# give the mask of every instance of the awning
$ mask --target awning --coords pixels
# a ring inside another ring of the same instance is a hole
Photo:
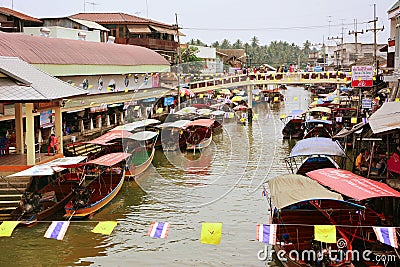
[[[190,120],[179,120],[177,121],[176,121],[170,124],[168,127],[177,128],[185,128],[187,124],[191,122]]]
[[[333,137],[333,139],[336,139],[343,138],[359,130],[365,126],[366,124],[363,122],[361,122],[355,125],[350,129],[343,128],[342,130]]]
[[[128,131],[124,130],[112,130],[114,131],[110,131],[103,135],[93,140],[91,140],[84,143],[86,143],[102,145],[110,145],[106,143],[116,139],[126,138],[130,138],[132,135],[132,133]]]
[[[318,155],[336,156],[347,157],[343,149],[337,141],[333,141],[329,138],[319,137],[313,137],[299,140],[293,148],[289,156],[290,157]]]
[[[332,200],[343,200],[342,196],[325,188],[315,181],[306,177],[301,175],[291,174],[285,174],[272,179],[268,181],[270,192],[271,197],[273,204],[276,208],[280,209],[299,202],[310,200],[319,200],[323,199]]]
[[[374,134],[381,133],[397,129],[400,129],[400,102],[385,102],[381,107],[368,118],[369,123]]]
[[[60,165],[65,165],[76,164],[86,159],[86,156],[79,156],[75,157],[67,157],[59,158],[43,164],[36,165],[30,168],[20,172],[7,176],[8,177],[34,176],[50,176],[54,174],[55,172],[59,172],[65,169],[64,167],[60,167]]]
[[[110,30],[93,21],[79,19],[68,17],[69,19],[78,23],[84,26],[85,26],[90,29],[95,29],[109,32]]]
[[[195,126],[210,127],[214,124],[214,120],[212,119],[200,119],[192,121],[186,125],[186,127]]]
[[[149,131],[141,131],[136,133],[135,133],[130,136],[129,139],[140,141],[144,141],[152,139],[158,135],[158,133],[157,132]]]
[[[315,107],[311,109],[310,108],[309,112],[320,112],[329,113],[329,114],[331,113],[331,109],[326,107]]]
[[[87,162],[87,164],[94,164],[103,166],[107,166],[109,167],[114,165],[131,156],[132,155],[130,153],[120,152],[117,153],[113,153],[107,154],[103,156]]]
[[[176,30],[167,28],[165,28],[157,26],[150,25],[151,28],[160,33],[164,33],[174,35],[176,35]],[[186,36],[186,35],[179,31],[178,31],[180,36]]]
[[[135,34],[136,32],[136,34],[151,33],[151,31],[149,27],[147,26],[149,25],[129,25],[127,26],[129,33]]]
[[[139,128],[144,127],[155,124],[159,124],[161,121],[154,119],[143,119],[145,120],[137,121],[123,125],[118,126],[112,129],[111,131],[125,130],[126,131],[133,131]]]
[[[197,108],[193,107],[186,107],[176,112],[175,113],[175,114],[182,115],[188,114],[191,113],[196,113]]]
[[[356,200],[363,200],[372,198],[383,197],[400,197],[400,192],[393,189],[386,184],[365,178],[357,175],[349,171],[340,169],[328,168],[311,171],[307,173],[307,176],[323,185],[328,187],[337,192],[347,196]]]

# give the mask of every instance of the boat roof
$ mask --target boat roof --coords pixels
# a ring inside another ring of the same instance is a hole
[[[209,115],[212,111],[212,110],[207,108],[203,108],[201,109],[197,109],[196,112],[201,115]]]
[[[297,117],[303,114],[304,111],[302,110],[293,110],[286,116],[289,117]]]
[[[336,156],[347,157],[343,149],[339,143],[329,138],[321,137],[313,137],[299,140],[293,148],[288,158],[300,156],[321,155],[332,156]]]
[[[117,153],[113,153],[107,154],[98,158],[92,160],[86,163],[89,164],[93,164],[110,167],[118,163],[132,155],[129,153],[123,152],[119,152]]]
[[[213,125],[214,121],[213,119],[199,119],[192,121],[187,124],[186,127],[193,126],[212,127],[211,126]]]
[[[50,176],[57,172],[59,172],[65,169],[62,165],[67,165],[76,164],[86,159],[86,156],[78,156],[74,157],[68,157],[58,158],[46,163],[36,165],[30,168],[13,174],[6,177],[11,177],[32,176]]]
[[[210,113],[211,115],[220,116],[225,114],[225,111],[220,110],[217,110],[213,111]]]
[[[400,102],[385,102],[381,107],[368,118],[369,123],[374,134],[382,133],[393,130],[400,129]]]
[[[332,124],[332,121],[328,120],[311,119],[310,119],[304,122],[309,123],[321,123],[328,124]]]
[[[400,193],[392,188],[386,184],[362,177],[351,172],[346,170],[330,168],[325,168],[312,171],[307,173],[307,176],[323,185],[328,187],[337,192],[347,196],[356,200],[363,200],[372,198],[385,197],[393,197],[400,198]]]
[[[309,108],[309,112],[320,112],[331,113],[331,109],[327,107],[315,107],[310,109]]]
[[[110,131],[103,135],[95,139],[85,142],[86,143],[101,145],[109,145],[108,141],[109,142],[116,139],[126,138],[130,138],[132,135],[132,133],[128,131],[124,130],[112,130],[114,131]]]
[[[343,128],[334,136],[332,137],[335,139],[343,138],[359,130],[365,126],[366,124],[364,122],[360,122],[352,127],[351,129]]]
[[[154,124],[158,124],[162,122],[156,119],[145,119],[143,120],[137,121],[123,125],[118,126],[112,129],[111,131],[120,130],[133,131],[138,128],[148,126]]]
[[[174,113],[174,114],[183,115],[192,113],[196,113],[197,108],[195,107],[187,107],[183,108],[180,110]]]
[[[176,121],[170,124],[168,127],[177,128],[184,128],[192,121],[188,120],[180,120]]]
[[[325,188],[317,182],[307,177],[302,175],[292,174],[286,174],[274,178],[268,181],[270,192],[271,198],[273,203],[276,208],[281,209],[290,205],[304,201],[313,200],[319,200],[323,199],[330,200],[343,200],[342,196]]]
[[[153,131],[141,131],[136,133],[135,133],[130,136],[129,139],[135,140],[138,141],[144,141],[152,139],[158,135],[158,133]]]

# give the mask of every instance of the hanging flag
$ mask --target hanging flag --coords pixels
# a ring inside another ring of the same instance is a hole
[[[230,119],[234,118],[234,115],[236,115],[232,112],[228,112],[228,118]]]
[[[200,242],[204,244],[219,244],[221,239],[222,231],[222,223],[202,223]]]
[[[163,110],[163,108],[159,108],[156,110],[156,114],[162,114]]]
[[[224,118],[229,118],[229,112],[227,112],[224,114]]]
[[[0,226],[0,236],[7,237],[11,236],[12,233],[15,228],[19,223],[19,221],[3,221],[2,225],[1,223]]]
[[[110,235],[113,230],[117,225],[117,221],[101,221],[103,222],[99,222],[91,231],[94,233],[98,233],[101,234]]]
[[[280,117],[281,119],[285,119],[287,117],[286,114],[281,114]]]
[[[322,115],[321,120],[328,120],[328,117],[327,116],[323,116]]]
[[[298,97],[294,97],[294,101],[297,101],[298,99]]]
[[[357,117],[352,117],[351,119],[351,123],[354,124],[358,123],[357,122]]]
[[[67,230],[70,223],[69,221],[53,221],[49,228],[47,230],[44,236],[44,237],[49,238],[60,240],[62,240]]]
[[[314,225],[314,238],[315,240],[327,243],[336,243],[336,226],[334,225]]]
[[[148,231],[147,236],[149,236],[155,238],[167,238],[168,234],[169,226],[170,228],[170,223],[160,222],[152,222],[152,223]]]
[[[396,228],[394,227],[373,227],[373,229],[377,237],[378,241],[382,242],[382,243],[386,244],[395,248],[398,248],[398,243],[396,233]]]
[[[130,90],[127,88],[125,88],[124,91],[126,93]]]
[[[199,98],[203,98],[205,96],[203,94],[199,94]]]
[[[362,118],[362,122],[365,124],[369,123],[368,122],[368,118]]]
[[[341,123],[342,121],[342,117],[336,117],[336,122],[337,122]]]
[[[259,242],[267,243],[268,244],[275,245],[276,243],[276,239],[277,225],[275,224],[257,224],[257,237],[256,237]]]
[[[258,120],[259,114],[253,114],[253,120]]]
[[[274,97],[274,102],[278,102],[279,100],[279,98],[278,97]]]

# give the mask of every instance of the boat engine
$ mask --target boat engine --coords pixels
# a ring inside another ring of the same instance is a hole
[[[40,202],[41,196],[40,194],[27,191],[22,195],[22,198],[19,204],[20,207],[22,207],[24,213],[38,212],[42,209],[41,208]]]
[[[82,186],[77,186],[77,187],[73,189],[73,196],[72,203],[74,208],[76,209],[84,207],[88,205],[91,195],[91,193],[86,187]]]

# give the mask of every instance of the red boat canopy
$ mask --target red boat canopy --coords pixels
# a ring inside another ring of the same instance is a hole
[[[349,171],[344,170],[340,169],[328,168],[320,169],[309,172],[307,174],[310,178],[317,181],[321,184],[330,188],[335,191],[352,198],[358,200],[363,200],[371,198],[384,197],[400,197],[400,192],[397,191],[390,187],[386,184],[368,179],[357,175]]]
[[[114,131],[110,131],[103,135],[93,140],[85,142],[87,143],[101,145],[110,145],[108,142],[115,139],[128,138],[132,136],[132,133],[128,131],[124,130],[112,130]]]
[[[114,165],[129,157],[132,154],[123,152],[119,152],[117,153],[113,153],[107,154],[103,156],[87,162],[87,164],[95,164],[109,167]]]
[[[193,121],[192,121],[187,124],[186,127],[195,126],[210,127],[214,124],[214,120],[212,119],[198,119]]]

